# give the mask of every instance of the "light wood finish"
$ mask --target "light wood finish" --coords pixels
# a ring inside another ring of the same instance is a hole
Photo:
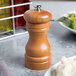
[[[40,12],[33,10],[28,10],[25,14],[24,12],[24,16],[25,20],[29,23],[33,23],[31,24],[36,23],[34,24],[38,23],[36,24],[41,23],[45,23],[49,21],[49,17],[50,18],[53,16],[51,15],[50,14],[48,11],[42,10]]]
[[[24,13],[24,18],[26,21],[26,27],[29,33],[29,39],[25,48],[26,52],[25,57],[25,66],[28,68],[35,70],[40,70],[45,69],[49,67],[50,67],[51,63],[51,56],[50,49],[51,51],[50,46],[50,45],[47,39],[47,33],[49,29],[49,21],[51,20],[52,16],[50,13],[44,10],[39,11],[41,12],[34,10],[29,10]]]

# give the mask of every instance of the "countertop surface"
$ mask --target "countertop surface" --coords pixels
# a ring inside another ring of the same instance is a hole
[[[0,55],[5,61],[9,68],[11,75],[12,76],[43,76],[47,70],[48,69],[40,71],[39,71],[27,69],[24,65],[24,58],[25,50],[25,46],[27,42],[29,37],[28,32],[27,34],[19,35],[21,36],[14,37],[1,41],[0,42]],[[48,36],[48,40],[51,46],[51,50],[50,50],[52,54],[52,64],[54,64],[58,62],[62,56],[66,56],[69,57],[75,55],[76,55],[76,35],[72,33],[60,25],[61,24],[50,22],[50,29],[47,35]],[[32,9],[34,5],[37,4],[41,4],[45,10],[47,10],[51,12],[52,14],[53,12],[53,17],[54,19],[59,17],[61,15],[67,12],[68,11],[75,10],[76,8],[75,8],[76,6],[76,2],[62,2],[64,3],[60,2],[46,2],[42,1],[44,2],[33,2],[33,4],[31,6]],[[48,8],[47,6],[48,4]]]
[[[24,65],[24,58],[25,50],[25,46],[27,42],[29,37],[28,33],[26,34],[24,34],[16,37],[12,37],[12,38],[1,41],[0,42],[0,56],[4,59],[8,66],[11,74],[11,76],[43,76],[47,70],[48,69],[40,71],[39,71],[27,69]],[[48,40],[51,46],[51,50],[50,50],[52,54],[52,64],[54,64],[59,61],[62,56],[67,56],[67,57],[71,56],[76,55],[76,35],[71,33],[71,32],[61,26],[60,24],[56,23],[50,22],[50,29],[48,33]]]

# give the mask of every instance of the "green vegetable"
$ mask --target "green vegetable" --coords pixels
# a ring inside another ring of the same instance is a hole
[[[72,19],[71,21],[70,19],[66,17],[62,17],[58,20],[62,22],[67,26],[70,27],[72,23]]]
[[[76,30],[76,14],[72,13],[67,15],[69,16],[67,17],[62,17],[57,21],[61,21],[63,23],[67,26],[75,30]]]
[[[76,30],[76,20],[72,20],[72,23],[71,28],[75,30]]]
[[[72,14],[68,14],[68,18],[72,18],[76,16],[75,15],[73,12]]]

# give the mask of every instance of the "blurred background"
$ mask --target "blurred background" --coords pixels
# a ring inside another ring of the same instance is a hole
[[[38,4],[42,5],[42,9],[44,9],[52,13],[53,17],[52,19],[56,20],[57,19],[62,16],[62,15],[71,11],[72,11],[76,10],[76,4],[75,0],[20,0],[22,1],[18,0],[0,0],[0,8],[1,6],[0,11],[0,39],[4,38],[2,39],[9,38],[11,36],[15,36],[20,34],[21,32],[21,34],[27,32],[26,29],[25,25],[26,27],[26,22],[24,21],[23,16],[24,12],[30,9],[34,9],[34,6]]]
[[[41,1],[37,0],[38,1],[34,0],[35,1],[31,0],[33,1],[32,5],[30,5],[30,8],[33,9],[34,7],[33,6],[37,4],[41,4],[43,9],[44,9],[52,13],[53,17],[53,19],[57,19],[64,14],[72,11],[75,11],[76,10],[75,6],[76,8],[76,1],[70,0],[71,1],[67,0],[54,0],[56,1],[52,0],[39,0]]]

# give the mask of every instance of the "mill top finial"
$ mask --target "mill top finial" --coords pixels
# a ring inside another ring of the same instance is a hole
[[[37,5],[33,8],[36,8],[34,9],[40,12],[42,6],[41,5]]]

